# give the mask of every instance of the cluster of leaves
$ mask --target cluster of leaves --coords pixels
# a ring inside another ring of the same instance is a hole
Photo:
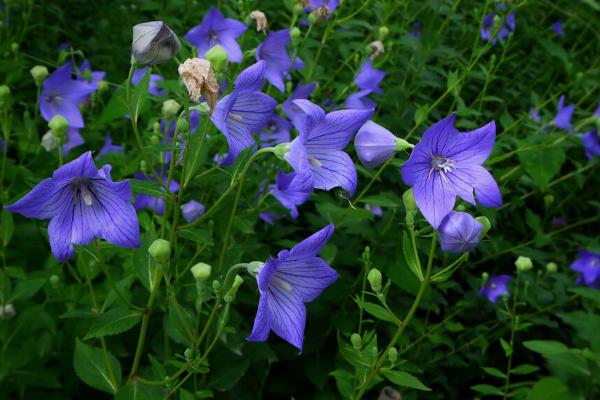
[[[256,196],[265,181],[273,182],[279,167],[273,159],[261,160],[250,168],[232,227],[228,226],[233,196],[204,224],[178,231],[167,286],[159,293],[151,316],[139,380],[127,380],[157,269],[146,250],[165,228],[163,219],[151,212],[139,212],[143,244],[134,251],[99,242],[78,248],[75,259],[58,264],[50,252],[45,224],[2,211],[0,223],[0,305],[12,304],[17,314],[0,320],[0,398],[72,398],[106,392],[122,398],[282,398],[357,398],[368,392],[373,399],[386,384],[407,398],[452,399],[492,396],[533,400],[592,398],[600,395],[599,291],[575,286],[575,273],[568,268],[579,248],[599,249],[598,161],[585,158],[578,134],[593,127],[591,116],[600,96],[599,2],[595,1],[507,1],[516,14],[516,31],[495,45],[480,39],[481,20],[498,5],[490,1],[449,1],[345,0],[327,20],[300,26],[304,38],[297,50],[306,67],[293,73],[293,82],[318,81],[313,102],[341,104],[354,89],[352,81],[383,26],[389,29],[384,52],[374,64],[386,72],[373,120],[414,144],[426,127],[455,111],[458,129],[466,131],[496,120],[497,143],[486,165],[501,186],[504,204],[499,210],[476,209],[492,222],[492,230],[457,271],[452,265],[457,259],[436,250],[432,285],[422,286],[426,256],[430,253],[431,229],[420,215],[410,222],[401,195],[407,190],[398,171],[408,156],[402,153],[374,172],[359,166],[358,197],[349,200],[336,191],[314,193],[297,220],[281,219],[271,226],[258,219],[259,212],[280,207],[270,197],[257,205]],[[4,206],[22,195],[57,168],[56,154],[45,152],[38,144],[47,127],[39,117],[36,87],[28,72],[34,64],[56,67],[71,56],[78,64],[84,56],[105,72],[113,90],[96,95],[85,110],[84,149],[100,150],[107,132],[128,151],[106,155],[115,179],[133,176],[141,167],[121,84],[129,70],[131,25],[160,18],[180,35],[199,23],[209,6],[199,1],[145,1],[137,3],[94,2],[76,7],[8,1],[2,8],[0,79],[12,89],[10,105],[1,109],[2,134],[11,141],[1,147],[0,200]],[[246,343],[258,300],[256,285],[247,278],[225,320],[222,313],[206,334],[212,339],[198,346],[198,337],[212,310],[197,300],[214,301],[210,290],[198,288],[189,270],[199,260],[216,266],[213,277],[222,283],[228,264],[265,259],[332,222],[337,232],[320,255],[341,274],[341,279],[307,308],[308,320],[302,354],[272,334],[268,343]],[[232,168],[215,167],[212,157],[228,148],[222,136],[212,126],[205,146],[190,142],[195,164],[181,180],[191,183],[186,195],[210,206],[229,188],[250,155],[244,152]],[[225,15],[242,21],[257,7],[265,13],[273,30],[301,22],[295,2],[240,0],[215,3]],[[520,272],[511,287],[511,296],[494,305],[477,295],[483,272],[513,274],[517,255],[533,259],[533,270]],[[147,76],[132,93],[143,139],[148,143],[165,97],[147,96]],[[160,85],[181,104],[188,102],[173,62],[154,69],[166,78]],[[561,93],[576,105],[571,133],[550,125]],[[174,197],[148,181],[131,180],[134,193],[155,195],[172,202]],[[369,289],[367,274],[373,266],[381,271],[385,280],[381,293]],[[254,49],[265,36],[248,30],[243,39],[242,50]],[[153,158],[174,147],[157,143],[147,147]],[[562,19],[566,37],[553,35],[551,24]],[[363,207],[367,204],[383,207],[379,218]],[[540,109],[543,123],[531,119],[529,109]],[[234,65],[228,70],[229,83],[241,69]],[[280,103],[288,96],[269,91]],[[185,45],[180,56],[184,60],[191,52]],[[410,315],[415,298],[422,301]],[[230,245],[222,252],[225,236]]]

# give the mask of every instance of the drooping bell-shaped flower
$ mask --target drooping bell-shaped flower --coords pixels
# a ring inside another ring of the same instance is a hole
[[[296,245],[290,251],[284,250],[278,253],[277,258],[270,258],[259,270],[257,279],[260,296],[259,304],[252,331],[247,341],[266,341],[271,331],[297,348],[302,350],[306,318],[306,309],[304,304],[313,301],[329,286],[337,280],[338,274],[322,259],[317,256],[334,232],[334,225],[329,225]]]
[[[83,118],[78,107],[81,103],[85,101],[89,95],[96,90],[86,82],[71,78],[71,63],[67,63],[57,69],[44,81],[40,98],[40,112],[42,116],[46,121],[50,121],[56,115],[61,115],[68,121],[70,128],[84,128]]]
[[[502,203],[499,187],[492,176],[482,165],[491,153],[495,139],[495,122],[493,121],[471,132],[458,132],[454,127],[455,113],[428,128],[419,143],[413,149],[409,159],[402,167],[402,176],[405,183],[413,188],[416,204],[423,215],[436,230],[446,215],[452,210],[457,196],[474,205],[476,199],[483,206],[495,208],[500,207]]]
[[[141,65],[152,65],[164,63],[178,53],[181,48],[181,44],[176,34],[162,21],[153,21],[138,24],[133,27],[132,54],[137,63]]]
[[[225,136],[229,146],[229,151],[221,165],[229,165],[234,162],[240,152],[253,145],[255,141],[251,134],[264,128],[273,115],[277,103],[274,99],[260,91],[263,84],[266,65],[263,60],[247,68],[237,77],[233,91],[218,102],[211,119],[220,132]]]
[[[51,177],[44,180],[36,186],[25,196],[11,205],[4,207],[9,211],[21,214],[28,218],[49,219],[48,233],[53,254],[60,261],[66,261],[75,254],[74,245],[87,245],[95,238],[100,238],[118,246],[132,248],[140,245],[139,226],[135,210],[130,202],[132,198],[129,181],[113,182],[110,175],[111,165],[106,165],[98,170],[95,165],[90,151],[56,170]]]
[[[478,221],[469,214],[464,212],[450,212],[443,220],[439,227],[439,234],[442,251],[453,253],[461,253],[473,251],[481,239],[481,235],[483,227],[482,223]]]
[[[367,58],[367,59],[361,68],[359,72],[355,78],[355,82],[357,87],[362,90],[371,90],[371,92],[378,94],[383,93],[379,85],[386,75],[385,72],[380,70],[373,67],[371,58]]]
[[[596,287],[600,286],[600,254],[584,250],[579,250],[579,258],[570,265],[570,268],[580,274],[577,281],[591,287]]]
[[[216,7],[211,8],[204,18],[201,24],[189,30],[184,38],[194,45],[198,50],[198,56],[205,59],[205,53],[216,45],[220,45],[227,52],[229,62],[239,63],[243,60],[243,55],[240,47],[236,40],[240,36],[245,32],[247,28],[245,24],[236,20],[224,17],[222,13]]]
[[[595,129],[582,135],[581,139],[583,143],[586,156],[590,159],[600,156],[600,138],[596,129]]]
[[[484,296],[488,298],[490,302],[495,303],[497,302],[498,298],[510,293],[508,286],[512,278],[510,275],[493,275],[489,277],[488,282],[481,288],[479,292],[479,296],[483,297]]]
[[[357,181],[357,173],[353,161],[343,150],[352,138],[357,129],[367,121],[372,114],[372,110],[339,110],[326,114],[323,109],[307,100],[296,100],[292,102],[301,109],[306,115],[296,127],[301,134],[289,144],[289,151],[285,154],[285,158],[297,173],[310,173],[315,189],[329,190],[339,186],[351,194],[355,192]]]

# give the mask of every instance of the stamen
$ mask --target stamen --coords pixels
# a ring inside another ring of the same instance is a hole
[[[228,117],[238,122],[243,122],[243,117],[241,115],[229,112]]]
[[[309,163],[315,168],[319,168],[323,166],[322,165],[320,161],[314,157],[310,156],[308,158]]]
[[[292,290],[292,286],[287,282],[275,276],[272,276],[271,281],[273,283],[277,286],[288,292],[291,292]]]
[[[87,187],[83,185],[80,188],[81,195],[86,206],[92,206],[93,202],[93,198],[91,193]]]

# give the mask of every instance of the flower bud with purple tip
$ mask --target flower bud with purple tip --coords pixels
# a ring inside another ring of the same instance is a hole
[[[152,21],[134,25],[133,30],[132,53],[135,60],[139,65],[160,64],[166,62],[181,50],[181,44],[176,34],[162,21]]]
[[[381,126],[371,121],[367,121],[359,130],[356,134],[354,144],[359,158],[362,164],[368,168],[375,168],[385,162],[392,157],[395,151],[412,147],[412,145],[402,139],[398,138],[389,131]]]
[[[470,214],[462,212],[450,212],[439,226],[439,231],[441,247],[444,252],[457,253],[472,252],[475,248],[480,240],[483,227],[482,223],[474,219]]]

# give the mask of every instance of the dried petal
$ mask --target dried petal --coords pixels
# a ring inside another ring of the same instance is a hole
[[[199,101],[202,95],[204,96],[212,114],[216,106],[219,87],[209,61],[197,58],[187,60],[179,66],[178,71],[188,91],[190,98],[194,101]]]
[[[265,15],[262,11],[258,10],[253,10],[249,15],[250,19],[255,20],[257,25],[258,26],[256,28],[257,32],[265,31],[267,26],[267,20]]]
[[[371,59],[375,59],[384,53],[385,49],[383,44],[380,40],[376,40],[376,41],[371,42],[368,46],[371,51],[372,51]]]

